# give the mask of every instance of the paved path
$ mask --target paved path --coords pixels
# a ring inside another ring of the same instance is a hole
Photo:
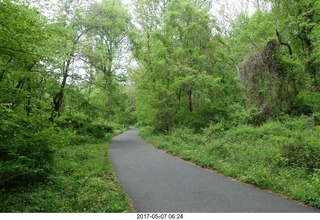
[[[195,212],[197,213],[228,212],[317,212],[316,210],[302,206],[297,203],[278,196],[232,180],[178,159],[164,153],[154,148],[142,140],[138,135],[138,129],[131,128],[131,129],[122,134],[115,137],[110,141],[109,156],[121,187],[128,195],[132,201],[135,212],[162,213],[186,213]]]

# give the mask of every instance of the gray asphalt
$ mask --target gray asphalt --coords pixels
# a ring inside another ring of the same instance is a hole
[[[317,210],[303,206],[295,202],[282,197],[233,180],[181,160],[164,153],[156,149],[142,140],[138,134],[138,129],[131,128],[131,129],[122,134],[115,137],[111,140],[108,154],[121,188],[127,193],[132,202],[135,212],[154,213],[242,213],[260,212],[267,213],[318,212]]]

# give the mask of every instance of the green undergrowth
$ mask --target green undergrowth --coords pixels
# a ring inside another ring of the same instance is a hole
[[[127,196],[119,187],[107,155],[108,145],[108,141],[113,136],[122,132],[124,129],[120,129],[112,133],[108,133],[104,139],[98,143],[87,143],[69,146],[59,149],[54,156],[54,164],[52,174],[44,181],[19,187],[11,188],[4,188],[0,189],[0,212],[47,212],[51,213],[60,212],[74,213],[109,212],[117,213],[122,212],[130,212],[130,209]]]
[[[56,120],[56,125],[65,131],[69,132],[69,139],[70,143],[75,145],[79,144],[90,143],[96,143],[103,142],[108,138],[108,134],[114,134],[121,133],[126,126],[115,123],[90,118],[83,114],[77,113],[70,113],[62,116]]]
[[[202,130],[202,133],[195,133],[192,129],[184,128],[176,128],[170,134],[164,135],[159,135],[152,134],[151,129],[146,127],[140,129],[140,136],[157,147],[171,154],[192,162],[206,168],[217,170],[223,174],[271,191],[283,194],[300,201],[308,205],[320,208],[320,126],[317,126],[312,117],[300,117],[302,118],[289,119],[279,122],[268,122],[258,127],[243,125],[226,130],[222,124],[212,125]]]

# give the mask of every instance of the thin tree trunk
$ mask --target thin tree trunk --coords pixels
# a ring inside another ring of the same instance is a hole
[[[60,88],[59,92],[54,96],[53,101],[53,109],[51,115],[49,119],[49,121],[53,123],[55,119],[58,115],[60,111],[63,102],[64,96],[64,90],[66,85],[67,79],[69,75],[68,75],[71,62],[71,59],[68,59],[64,68],[63,69],[63,79]]]
[[[15,89],[20,90],[22,90],[26,81],[28,80],[26,76],[22,78],[17,84],[15,88]],[[11,102],[11,107],[10,107],[12,110],[16,108],[21,102],[22,101],[19,101],[15,102],[14,100],[16,96],[17,91],[15,91],[13,95],[12,104]],[[32,63],[34,64],[31,64],[27,70],[27,72],[30,72],[31,71],[33,67],[36,63]]]
[[[4,70],[2,71],[1,72],[0,77],[0,81],[1,83],[3,79],[5,74],[5,70]],[[8,58],[10,59],[6,62],[5,66],[9,64],[12,60],[12,58]]]
[[[192,112],[193,111],[192,96],[192,92],[190,89],[188,92],[188,97],[189,111]]]

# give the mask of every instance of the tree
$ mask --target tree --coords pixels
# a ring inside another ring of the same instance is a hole
[[[276,17],[276,22],[279,33],[279,39],[291,49],[293,58],[300,61],[303,66],[304,64],[306,73],[310,76],[312,84],[312,91],[319,91],[319,62],[316,55],[315,46],[319,41],[317,37],[315,37],[318,32],[318,28],[320,21],[320,6],[319,2],[310,0],[293,1],[289,0],[281,0],[277,1],[272,1],[272,10]]]
[[[0,2],[1,17],[0,30],[0,36],[1,40],[0,47],[2,52],[0,55],[0,75],[1,91],[2,95],[0,99],[2,103],[10,104],[10,109],[15,109],[24,105],[26,113],[29,114],[31,110],[31,105],[35,98],[42,95],[37,92],[40,92],[42,87],[41,83],[46,76],[45,67],[43,61],[52,54],[51,48],[48,46],[48,42],[52,42],[49,29],[46,28],[47,22],[45,18],[37,10],[29,8],[27,5],[21,4],[16,4],[9,1]]]
[[[122,65],[124,65],[123,61],[121,58],[126,51],[125,48],[128,47],[128,33],[130,25],[130,16],[128,12],[124,7],[120,1],[114,0],[105,0],[100,3],[92,4],[89,11],[86,25],[89,30],[90,28],[90,34],[87,36],[89,40],[83,49],[84,60],[90,65],[94,67],[97,77],[100,91],[106,91],[106,94],[102,96],[107,100],[107,106],[108,120],[113,121],[114,107],[116,99],[116,92],[118,85],[123,79]]]
[[[215,65],[219,59],[219,55],[216,51],[216,47],[220,44],[220,36],[214,35],[212,30],[216,29],[214,19],[209,16],[207,12],[209,8],[202,6],[198,8],[191,1],[171,1],[167,6],[164,11],[162,26],[147,33],[148,41],[138,47],[138,49],[145,48],[148,54],[139,53],[138,59],[141,60],[141,67],[136,69],[141,78],[138,84],[137,103],[138,119],[148,124],[155,126],[158,131],[169,131],[175,124],[193,125],[198,129],[206,124],[204,119],[205,115],[204,110],[209,107],[207,102],[216,101],[218,95],[212,91],[216,90],[220,80],[215,71]],[[200,121],[198,116],[202,114]]]
[[[42,179],[48,175],[52,167],[54,151],[57,141],[55,128],[48,124],[47,105],[44,98],[48,81],[52,75],[48,70],[47,63],[54,54],[52,47],[54,43],[50,25],[45,17],[37,10],[24,3],[4,0],[0,4],[0,105],[0,186],[13,186],[17,184],[24,184]]]
[[[59,88],[53,95],[51,117],[50,115],[49,121],[54,122],[54,120],[60,113],[64,98],[68,79],[71,75],[72,70],[71,66],[75,61],[80,52],[79,51],[79,45],[81,42],[81,40],[88,31],[84,25],[84,9],[80,7],[82,3],[80,0],[76,1],[62,0],[61,2],[62,6],[59,13],[60,15],[57,20],[55,24],[55,29],[59,34],[55,42],[59,45],[59,49],[56,52],[58,56],[55,65],[61,81]]]

